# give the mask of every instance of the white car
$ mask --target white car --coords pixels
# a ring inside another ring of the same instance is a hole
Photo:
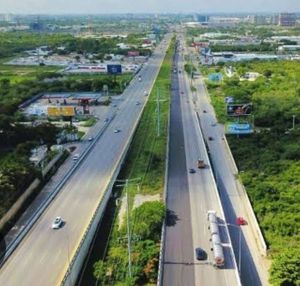
[[[88,140],[88,141],[92,141],[93,139],[93,137],[89,137]]]
[[[144,95],[147,96],[148,95],[147,91],[144,91]]]
[[[63,222],[62,218],[60,217],[56,217],[53,223],[52,224],[52,229],[58,229],[62,226]]]
[[[76,154],[73,156],[73,160],[76,161],[79,159],[80,155],[78,154]]]
[[[114,129],[114,133],[119,133],[120,131],[120,129]]]

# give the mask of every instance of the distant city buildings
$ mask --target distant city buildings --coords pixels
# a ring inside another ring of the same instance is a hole
[[[280,13],[279,16],[279,23],[277,23],[281,26],[285,26],[287,27],[291,26],[295,26],[296,24],[296,15],[293,13]]]

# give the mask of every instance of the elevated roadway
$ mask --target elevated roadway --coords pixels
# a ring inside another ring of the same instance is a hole
[[[158,47],[146,66],[140,71],[141,81],[136,77],[127,88],[123,95],[124,100],[118,105],[116,113],[109,126],[99,139],[94,141],[94,147],[87,155],[53,201],[34,225],[0,270],[0,285],[13,286],[27,286],[39,285],[48,286],[59,285],[68,269],[70,262],[97,207],[111,181],[112,176],[119,165],[132,135],[147,98],[143,91],[149,92],[156,77],[163,59],[171,36],[169,34],[166,40]],[[62,228],[54,231],[51,227],[53,220],[60,215],[65,222]],[[114,129],[120,129],[119,133],[114,133]],[[72,285],[77,277],[73,277]],[[141,104],[136,104],[137,100]]]

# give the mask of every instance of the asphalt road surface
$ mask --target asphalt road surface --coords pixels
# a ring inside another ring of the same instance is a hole
[[[105,191],[124,151],[129,138],[133,131],[133,126],[137,123],[137,119],[147,98],[143,91],[149,92],[154,81],[164,56],[167,45],[163,43],[156,51],[145,67],[139,73],[142,77],[142,81],[138,81],[137,76],[130,84],[123,95],[124,99],[117,107],[115,118],[111,122],[109,127],[99,139],[92,150],[82,162],[57,196],[0,270],[0,285],[13,286],[48,286],[59,285],[67,270],[69,263],[75,252],[99,202]],[[61,229],[53,230],[51,226],[53,221],[56,216],[61,216],[65,222]],[[114,133],[114,129],[120,129],[119,133]],[[141,105],[135,105],[138,100]],[[170,40],[170,34],[166,37]]]
[[[177,69],[179,73],[173,76],[173,89],[171,106],[170,131],[170,142],[167,207],[171,213],[167,220],[163,275],[163,286],[184,285],[240,285],[229,240],[219,200],[217,194],[201,134],[198,120],[193,106],[189,85],[186,81],[183,70],[183,59],[179,55]],[[210,233],[208,229],[207,216],[207,210],[213,210],[217,212],[226,265],[220,268],[213,267],[214,259],[210,241]],[[195,247],[200,247],[207,252],[209,258],[205,261],[197,261],[195,255]],[[197,169],[197,158],[203,158],[208,166],[204,169]],[[194,168],[197,173],[191,174],[186,171],[190,168]]]
[[[260,252],[256,240],[257,238],[251,228],[251,217],[248,215],[244,200],[245,196],[239,191],[233,170],[232,162],[228,154],[223,138],[224,134],[224,127],[219,125],[212,126],[216,121],[213,109],[208,99],[205,88],[202,81],[198,80],[196,84],[199,92],[198,103],[201,124],[205,138],[214,137],[212,141],[207,140],[211,155],[212,160],[215,170],[216,178],[226,218],[229,224],[229,229],[238,265],[240,265],[240,271],[242,283],[245,286],[268,285],[268,275],[265,261]],[[238,227],[236,224],[236,219],[239,215],[247,219],[248,225]],[[203,113],[203,109],[208,112]]]
[[[204,136],[208,146],[215,172],[216,179],[231,239],[241,277],[242,284],[245,286],[250,286],[269,285],[268,280],[268,276],[267,263],[258,246],[258,238],[253,230],[252,222],[247,210],[244,193],[239,188],[234,173],[234,167],[223,139],[224,135],[224,126],[217,124],[217,120],[202,79],[193,80],[192,84],[197,88],[197,92],[193,96],[194,109],[198,112]],[[244,217],[249,224],[240,227],[235,223],[238,216]],[[210,136],[214,140],[209,140]]]

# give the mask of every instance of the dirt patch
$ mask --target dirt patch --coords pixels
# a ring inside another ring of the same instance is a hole
[[[137,194],[134,199],[133,209],[138,207],[142,205],[144,202],[153,201],[160,201],[160,196],[159,194],[153,195],[145,195]]]

